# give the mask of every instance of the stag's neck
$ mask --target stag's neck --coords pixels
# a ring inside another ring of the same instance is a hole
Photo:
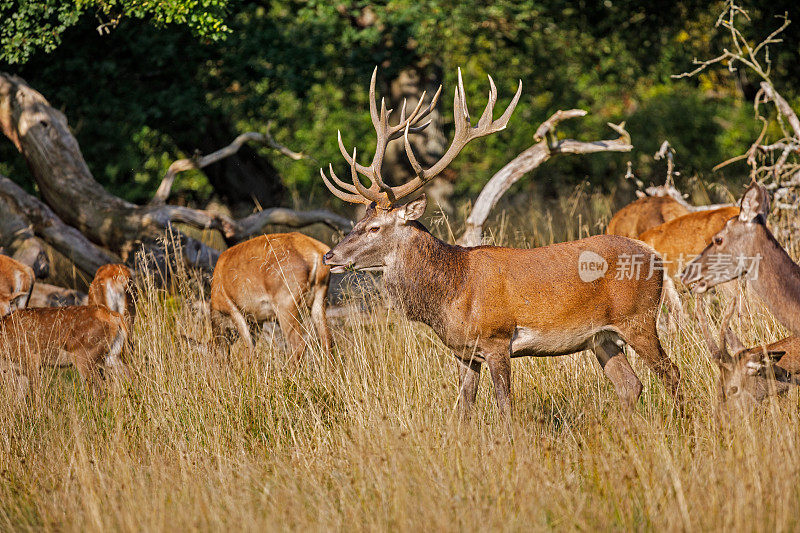
[[[405,242],[398,246],[384,270],[384,282],[394,304],[404,310],[409,319],[426,323],[439,333],[445,326],[445,316],[448,305],[464,288],[468,266],[467,249],[445,243],[431,235],[423,226],[418,224],[412,236]]]
[[[769,232],[765,230],[766,245],[760,247],[756,252],[762,256],[759,265],[758,277],[751,282],[753,289],[765,303],[778,320],[791,330],[795,335],[800,335],[800,268]]]

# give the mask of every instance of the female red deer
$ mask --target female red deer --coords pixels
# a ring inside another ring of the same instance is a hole
[[[330,336],[325,315],[329,282],[329,268],[323,264],[322,257],[329,249],[325,244],[297,232],[292,233],[263,235],[233,246],[221,254],[214,270],[211,293],[211,316],[214,341],[218,342],[228,328],[226,317],[230,317],[239,334],[253,353],[254,345],[246,319],[250,318],[260,324],[276,316],[294,360],[298,360],[306,347],[302,337],[301,310],[311,308],[311,316],[326,355],[330,357]]]
[[[720,375],[721,397],[727,407],[749,409],[769,395],[784,393],[792,387],[800,384],[800,337],[790,336],[767,345],[750,348],[746,348],[729,327],[729,322],[737,306],[737,298],[732,299],[725,312],[720,328],[718,344],[714,339],[707,322],[705,307],[705,299],[702,294],[697,300],[696,315],[713,362],[719,367]]]
[[[796,335],[800,335],[800,268],[778,242],[766,226],[766,217],[769,212],[769,198],[766,188],[754,182],[746,189],[741,202],[741,211],[738,217],[729,219],[699,256],[686,266],[681,278],[684,284],[691,285],[694,293],[701,293],[719,284],[744,276],[748,278],[748,284],[767,306],[777,319]]]
[[[98,386],[102,370],[128,372],[121,356],[127,337],[127,329],[121,315],[100,306],[73,306],[68,307],[22,309],[0,319],[0,367],[5,375],[9,370],[16,382],[20,395],[24,396],[28,382],[44,366],[75,366],[83,379],[93,390]]]
[[[125,317],[129,330],[132,325],[135,313],[135,308],[131,292],[133,279],[133,273],[130,268],[122,264],[107,264],[98,269],[90,285],[88,295],[88,304],[103,306]]]
[[[671,197],[665,196],[645,196],[623,207],[612,217],[607,226],[606,233],[610,235],[618,235],[636,239],[643,233],[648,230],[689,213],[688,209]]]
[[[33,288],[35,279],[33,269],[5,255],[0,255],[0,318],[16,310],[26,308]]]
[[[321,171],[326,186],[338,197],[349,202],[367,204],[367,212],[350,233],[324,257],[332,271],[380,269],[389,294],[410,319],[427,323],[457,356],[461,390],[459,403],[465,416],[475,401],[482,362],[488,364],[499,409],[505,414],[510,413],[510,358],[520,356],[555,356],[592,348],[625,407],[634,407],[643,386],[628,363],[622,348],[627,342],[663,380],[672,393],[678,390],[680,371],[664,353],[656,333],[656,321],[662,295],[663,274],[659,255],[642,243],[623,237],[605,235],[528,250],[483,246],[471,248],[449,245],[435,238],[418,221],[427,207],[424,195],[402,206],[398,201],[413,194],[446,167],[469,141],[504,129],[520,97],[522,84],[501,118],[492,120],[497,91],[490,76],[489,101],[475,128],[471,126],[460,71],[454,99],[455,131],[453,142],[441,159],[428,169],[421,168],[411,149],[407,135],[428,126],[420,123],[436,104],[441,88],[424,112],[420,104],[407,116],[404,104],[398,124],[390,127],[384,101],[378,113],[375,97],[375,72],[370,85],[370,114],[377,133],[376,151],[370,166],[359,165],[339,140],[340,150],[350,166],[351,184],[338,179],[330,165],[331,180]],[[388,141],[402,137],[415,177],[403,185],[391,187],[382,180],[381,165]],[[655,268],[636,273],[619,273],[634,259]],[[359,174],[371,181],[368,188],[361,183]]]

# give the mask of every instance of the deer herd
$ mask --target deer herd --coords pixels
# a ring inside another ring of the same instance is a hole
[[[620,210],[609,222],[606,234],[530,249],[489,246],[464,247],[449,244],[433,236],[420,221],[427,208],[426,195],[418,192],[445,169],[469,142],[505,129],[522,93],[522,83],[500,118],[493,118],[498,90],[489,76],[489,101],[474,126],[470,118],[460,70],[453,100],[454,137],[450,146],[433,165],[425,169],[414,154],[409,136],[426,128],[442,87],[424,107],[425,94],[412,111],[403,104],[395,121],[383,98],[379,106],[375,95],[376,71],[370,82],[369,107],[377,143],[370,165],[361,165],[338,136],[338,145],[351,176],[341,180],[330,165],[327,173],[320,169],[322,181],[338,199],[366,206],[366,213],[334,248],[299,233],[263,235],[231,247],[220,255],[213,274],[210,300],[212,345],[223,350],[230,346],[229,332],[235,331],[253,356],[256,351],[250,325],[276,318],[294,361],[299,361],[307,347],[302,320],[309,310],[321,351],[332,362],[330,333],[326,315],[330,274],[348,271],[379,271],[390,302],[410,319],[427,324],[453,353],[458,367],[460,412],[467,417],[476,397],[482,367],[487,365],[500,413],[511,414],[511,358],[525,356],[554,356],[592,350],[624,408],[633,409],[643,389],[623,350],[627,344],[661,380],[678,404],[682,403],[681,373],[660,343],[658,321],[669,301],[669,315],[683,311],[673,280],[679,281],[696,295],[695,314],[711,358],[719,369],[721,397],[726,405],[747,406],[800,383],[800,341],[795,335],[765,346],[744,347],[728,326],[737,308],[738,292],[733,291],[716,337],[708,323],[706,293],[715,286],[741,278],[793,334],[800,335],[800,269],[768,230],[769,196],[764,186],[752,181],[738,205],[696,211],[671,196],[644,196]],[[126,349],[135,321],[134,272],[124,265],[106,265],[98,270],[90,286],[87,305],[52,308],[26,307],[35,283],[33,269],[0,254],[0,371],[9,392],[23,398],[43,366],[74,366],[91,390],[114,374],[128,375]],[[402,141],[413,177],[401,185],[389,185],[383,180],[382,165],[389,141]],[[635,257],[644,268],[620,275]]]

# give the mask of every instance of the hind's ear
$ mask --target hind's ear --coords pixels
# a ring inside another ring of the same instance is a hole
[[[740,210],[739,219],[744,222],[752,222],[758,215],[762,215],[765,219],[769,211],[770,202],[768,193],[765,187],[754,182],[745,192],[742,198]]]
[[[780,360],[786,353],[784,350],[767,350],[761,349],[753,352],[750,357],[746,365],[748,375],[754,375],[761,374],[769,367]]]

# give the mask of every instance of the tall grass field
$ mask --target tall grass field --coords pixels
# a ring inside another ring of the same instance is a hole
[[[728,422],[718,414],[718,377],[694,318],[692,297],[681,295],[688,314],[671,326],[663,322],[659,335],[668,354],[681,369],[686,403],[682,413],[660,383],[628,348],[628,356],[645,387],[634,414],[622,412],[612,387],[590,352],[555,358],[520,358],[512,363],[513,418],[510,429],[498,415],[486,370],[472,420],[461,422],[456,411],[458,388],[454,358],[427,326],[409,322],[383,302],[380,292],[354,285],[340,296],[344,310],[331,319],[335,362],[325,362],[318,345],[309,349],[301,367],[290,364],[278,328],[267,327],[258,340],[256,358],[238,341],[227,354],[205,348],[211,331],[206,312],[196,302],[202,292],[190,275],[180,276],[171,292],[142,279],[128,359],[134,372],[130,381],[110,382],[104,397],[93,397],[72,370],[47,369],[25,402],[0,394],[0,528],[7,530],[87,531],[280,530],[321,531],[597,530],[676,531],[790,531],[800,529],[800,405],[797,391],[769,400],[750,414],[738,415]],[[491,241],[529,247],[599,233],[610,212],[611,199],[582,189],[546,204],[507,206],[486,231]],[[733,323],[746,344],[777,340],[788,333],[750,296],[749,313]],[[428,224],[441,237],[449,239],[454,229],[445,217],[435,216]],[[724,302],[712,305],[714,324]]]

